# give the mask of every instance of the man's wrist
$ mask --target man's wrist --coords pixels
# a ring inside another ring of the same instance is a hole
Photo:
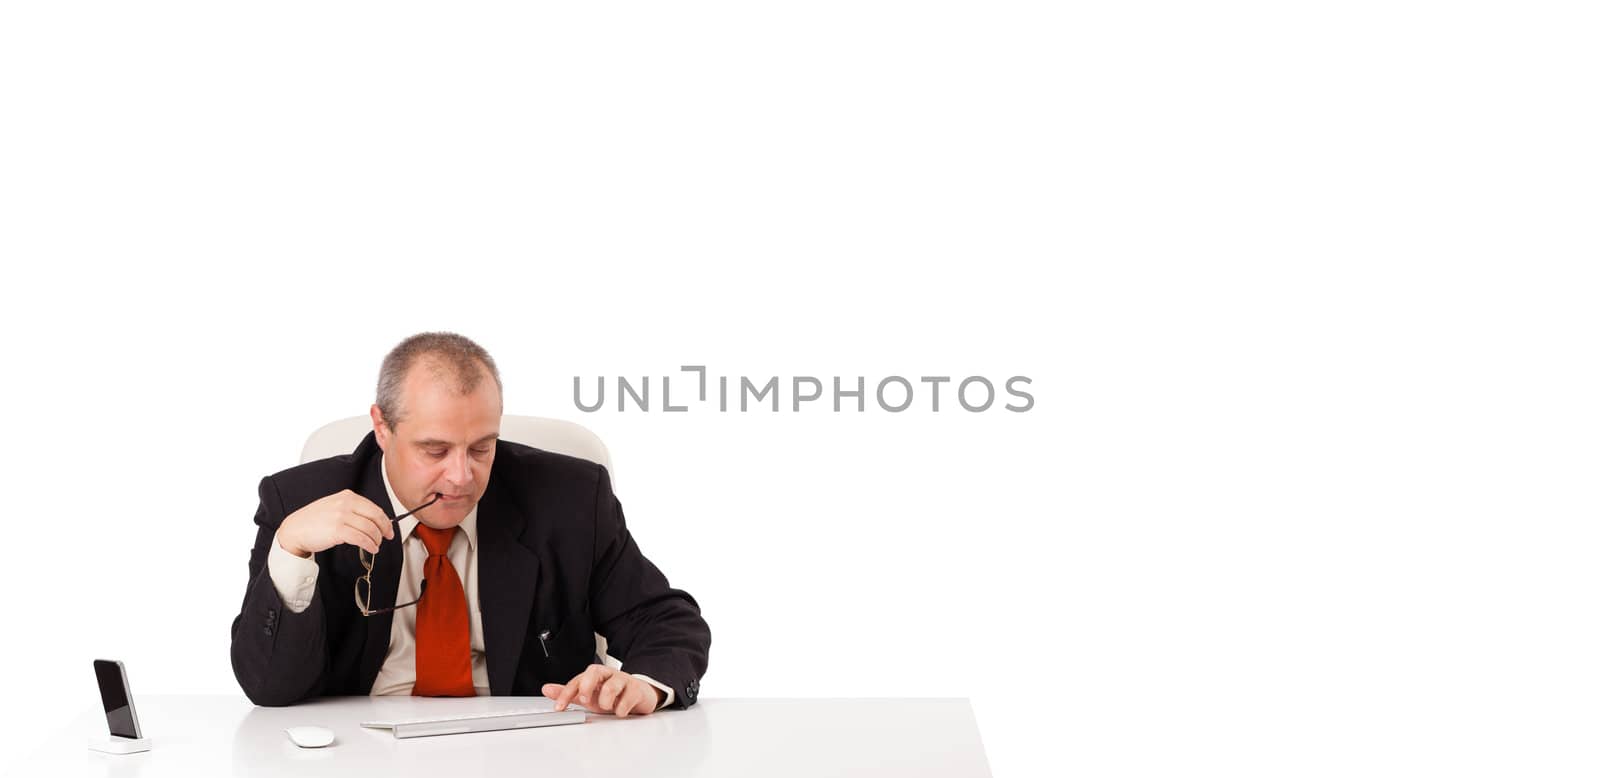
[[[281,533],[281,528],[275,535],[276,541],[282,549],[292,555],[302,559],[308,559],[312,557],[311,553],[286,542]]]

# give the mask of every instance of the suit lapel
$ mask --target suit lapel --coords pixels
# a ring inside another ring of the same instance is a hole
[[[398,531],[394,537],[383,540],[375,560],[372,576],[372,609],[385,608],[394,606],[402,565],[402,548]],[[366,617],[355,611],[355,617],[366,622],[366,637],[361,656],[360,671],[361,690],[369,690],[376,679],[388,651],[393,617],[393,612]],[[357,450],[358,460],[363,448],[370,446],[369,458],[356,491],[385,510],[388,516],[395,516],[394,509],[388,497],[381,472],[381,457],[373,435],[370,433]],[[358,549],[353,546],[343,545],[356,561],[356,569],[360,570]]]
[[[482,614],[488,678],[492,695],[511,695],[516,669],[520,662],[539,577],[539,561],[534,552],[518,541],[528,519],[505,494],[505,489],[496,489],[497,481],[492,481],[479,505],[478,524],[479,603]]]

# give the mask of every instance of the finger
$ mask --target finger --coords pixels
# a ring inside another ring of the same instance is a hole
[[[563,685],[555,698],[554,710],[559,711],[565,710],[567,706],[576,693],[575,680]]]
[[[551,683],[546,683],[541,688],[541,694],[546,697],[552,699],[556,699],[564,689],[564,685]]]
[[[609,668],[598,665],[591,665],[585,672],[579,682],[579,689],[578,702],[586,706],[591,706],[591,701],[596,699],[598,688],[606,679],[610,672]]]
[[[394,524],[379,511],[379,515],[375,516],[365,511],[353,511],[348,515],[351,521],[365,527],[370,527],[380,539],[394,537]]]
[[[612,711],[620,697],[627,687],[627,675],[619,672],[612,675],[596,688],[596,702],[602,711]]]
[[[345,499],[340,507],[350,512],[369,517],[387,518],[387,514],[376,503],[362,495],[350,490],[345,490]]]
[[[378,546],[371,538],[348,525],[340,525],[336,530],[335,537],[341,542],[357,546],[371,553],[377,554]]]
[[[383,538],[390,538],[394,537],[396,524],[385,517],[373,517],[360,514],[360,518],[372,526],[376,528],[379,534]]]
[[[381,545],[383,538],[382,533],[369,522],[360,517],[348,515],[344,518],[344,525],[366,536],[374,542],[374,544]]]
[[[630,677],[626,673],[616,672],[604,682],[598,692],[598,703],[602,710],[609,711],[614,709],[622,694],[628,689]]]
[[[557,711],[565,710],[578,693],[578,685],[583,676],[580,674],[565,685],[558,698],[555,707]]]
[[[573,678],[567,685],[568,691],[564,694],[568,704],[575,702],[581,705],[587,705],[589,701],[585,691],[585,683],[592,683],[593,665],[591,667]]]
[[[348,503],[347,507],[350,512],[366,520],[376,527],[382,537],[387,538],[393,537],[394,529],[394,524],[379,506],[361,495],[352,493],[353,499]]]
[[[619,718],[625,718],[638,708],[642,699],[642,691],[639,687],[644,684],[636,681],[629,684],[617,701],[615,708],[615,715]]]

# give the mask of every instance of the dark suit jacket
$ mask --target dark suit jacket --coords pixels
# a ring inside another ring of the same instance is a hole
[[[647,675],[675,690],[674,708],[692,706],[708,662],[710,632],[693,597],[674,588],[633,542],[605,469],[593,462],[499,440],[488,486],[478,506],[479,595],[491,694],[539,696],[543,683],[567,683],[595,659],[594,631],[608,638],[608,654],[624,662],[623,671]],[[231,660],[236,677],[247,696],[257,705],[288,705],[320,695],[368,695],[388,650],[392,614],[362,617],[353,599],[354,580],[363,573],[356,547],[344,543],[314,555],[321,570],[309,608],[298,614],[285,608],[267,572],[267,557],[277,528],[287,515],[315,500],[349,487],[394,515],[380,471],[381,452],[370,432],[353,453],[307,463],[264,478],[259,487],[258,527],[242,609],[232,624]],[[373,572],[373,608],[394,605],[402,558],[398,534],[382,543]]]

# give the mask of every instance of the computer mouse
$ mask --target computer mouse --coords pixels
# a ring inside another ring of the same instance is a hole
[[[285,732],[291,741],[301,748],[318,748],[326,746],[332,743],[334,739],[334,731],[325,728],[316,726],[297,726],[288,728]]]

